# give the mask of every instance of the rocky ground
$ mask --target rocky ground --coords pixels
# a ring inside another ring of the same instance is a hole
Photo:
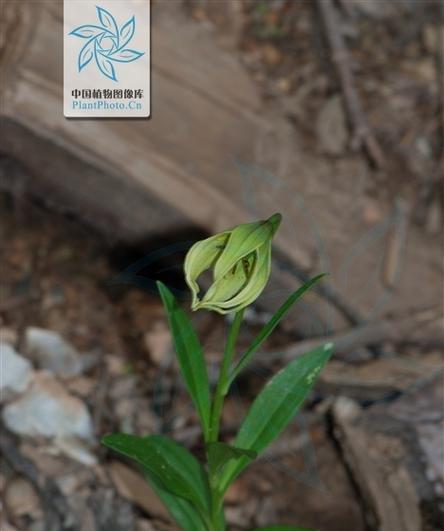
[[[102,435],[115,430],[143,434],[162,432],[170,435],[199,454],[202,448],[194,414],[175,365],[170,338],[159,299],[152,291],[114,283],[120,272],[112,265],[119,253],[81,223],[61,217],[34,203],[12,204],[8,196],[2,196],[2,225],[5,230],[2,263],[1,337],[2,341],[1,420],[3,427],[0,439],[2,454],[1,480],[3,528],[7,530],[141,530],[173,528],[167,512],[131,465],[102,448],[98,442]],[[438,346],[405,346],[399,356],[350,363],[339,358],[328,366],[307,408],[279,441],[237,482],[227,496],[229,529],[246,529],[272,521],[295,522],[330,530],[366,529],[361,496],[350,476],[339,440],[334,433],[343,412],[389,403],[400,394],[422,386],[439,373],[443,361]],[[290,353],[295,344],[292,336],[281,330],[260,363],[241,380],[239,387],[229,398],[224,414],[225,436],[229,438],[240,421],[248,404],[269,373],[280,365],[276,352]],[[211,363],[217,364],[225,324],[220,317],[208,315],[196,321]],[[425,313],[425,321],[436,336],[436,313]],[[247,340],[257,324],[250,323],[242,340]],[[297,342],[297,348],[309,348],[308,344]],[[431,456],[432,467],[441,458]],[[439,481],[439,465],[433,476]],[[332,407],[340,409],[333,416]]]

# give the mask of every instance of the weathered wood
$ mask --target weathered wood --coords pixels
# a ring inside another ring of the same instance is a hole
[[[362,413],[356,404],[345,398],[338,399],[333,408],[333,418],[336,436],[349,470],[360,493],[370,528],[379,531],[427,531],[442,529],[444,525],[444,458],[442,440],[444,425],[442,405],[444,400],[443,371],[429,379],[390,404],[379,404]]]
[[[7,2],[5,7],[6,33],[2,53],[2,71],[8,83],[2,83],[2,150],[18,158],[33,174],[33,178],[55,188],[55,198],[59,189],[80,208],[99,203],[97,194],[101,192],[105,205],[112,195],[119,196],[121,204],[107,206],[108,217],[113,217],[113,209],[122,219],[117,227],[133,228],[136,236],[150,233],[150,225],[160,217],[164,227],[173,211],[177,213],[170,226],[187,220],[208,228],[219,228],[244,218],[243,210],[230,199],[237,193],[238,177],[228,178],[224,175],[225,157],[232,155],[253,156],[255,140],[265,125],[258,115],[259,102],[245,74],[234,58],[218,50],[205,29],[184,24],[184,16],[177,2],[164,2],[154,8],[153,37],[153,119],[132,121],[112,120],[65,120],[62,111],[62,3],[51,1],[39,2]],[[152,212],[142,230],[140,226],[140,211]],[[153,193],[161,208],[154,209]],[[162,214],[165,204],[170,206],[167,215]],[[146,204],[145,210],[139,204],[143,199]]]
[[[399,394],[415,386],[417,382],[427,378],[442,366],[443,359],[439,354],[422,356],[418,359],[400,356],[396,356],[367,361],[366,363],[352,364],[334,360],[330,361],[321,374],[317,390],[324,396],[339,396],[343,395],[365,404],[392,399]]]

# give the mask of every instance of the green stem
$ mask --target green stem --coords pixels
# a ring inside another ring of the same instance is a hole
[[[215,391],[213,401],[208,439],[207,443],[217,442],[219,437],[221,415],[227,390],[227,384],[230,368],[235,350],[235,345],[239,332],[243,316],[243,309],[236,313],[229,332],[221,364],[218,382]],[[213,531],[225,531],[225,525],[222,512],[223,494],[219,491],[217,483],[217,478],[210,474],[209,481],[211,493],[211,519]]]
[[[222,499],[223,495],[219,491],[216,484],[216,478],[210,477],[211,503],[211,513],[210,517],[211,521],[211,527],[212,531],[225,531],[225,526],[224,517],[222,513]]]
[[[212,412],[210,422],[209,437],[208,442],[214,442],[218,441],[219,434],[220,420],[225,397],[227,393],[225,389],[229,375],[229,371],[234,352],[235,345],[239,332],[243,316],[243,310],[236,313],[230,329],[222,360],[219,377],[214,396]]]

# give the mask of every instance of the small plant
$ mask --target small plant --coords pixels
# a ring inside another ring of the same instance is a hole
[[[295,302],[325,275],[318,275],[306,283],[290,296],[267,323],[242,355],[236,359],[235,348],[245,308],[254,302],[263,290],[270,276],[272,239],[280,224],[281,214],[275,214],[267,220],[244,224],[196,243],[187,254],[184,266],[186,280],[192,292],[192,310],[203,309],[233,316],[225,347],[215,390],[211,393],[203,351],[195,331],[185,312],[181,309],[171,291],[158,281],[158,287],[168,319],[181,372],[199,417],[206,449],[206,461],[203,465],[186,449],[163,435],[138,436],[118,433],[105,436],[102,440],[103,444],[137,462],[146,478],[181,528],[186,531],[222,531],[226,529],[223,501],[227,489],[245,468],[275,440],[293,418],[311,389],[319,373],[331,355],[332,345],[328,344],[296,359],[271,378],[256,398],[242,423],[232,445],[222,442],[219,436],[221,415],[225,399],[234,381]],[[212,284],[202,298],[197,280],[203,272],[210,269],[214,275]],[[269,526],[262,530],[283,530],[303,531],[301,527],[285,526]]]

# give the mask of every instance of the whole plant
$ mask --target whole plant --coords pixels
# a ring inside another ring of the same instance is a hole
[[[186,256],[184,266],[185,279],[192,293],[191,310],[213,311],[228,316],[231,322],[224,347],[216,386],[211,389],[203,350],[195,330],[186,312],[182,309],[171,291],[161,282],[157,283],[170,328],[180,371],[197,413],[205,447],[205,462],[201,462],[183,446],[163,435],[140,436],[121,433],[106,435],[102,440],[103,444],[136,462],[145,478],[165,505],[172,517],[183,531],[222,531],[226,529],[223,500],[228,488],[236,479],[280,434],[294,417],[312,388],[318,375],[332,354],[332,345],[328,344],[296,358],[271,378],[258,394],[242,422],[234,440],[227,442],[220,438],[222,412],[225,399],[235,381],[292,306],[325,275],[317,275],[291,294],[263,327],[247,348],[238,355],[236,345],[245,310],[259,297],[266,285],[271,271],[272,240],[281,223],[281,214],[275,214],[268,219],[242,224],[198,242],[191,247]],[[203,295],[198,281],[208,269],[212,275],[211,285]],[[271,525],[261,530],[304,531],[302,527]]]

